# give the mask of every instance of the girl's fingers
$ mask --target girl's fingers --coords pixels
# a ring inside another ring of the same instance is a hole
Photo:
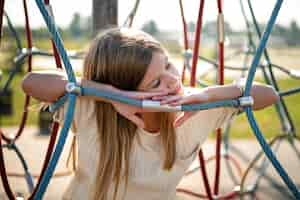
[[[159,97],[167,95],[167,92],[152,92],[150,93],[144,93],[146,94],[142,95],[143,99],[146,99],[151,98],[156,96]]]
[[[161,105],[170,104],[174,103],[172,102],[177,102],[181,100],[183,98],[180,96],[172,96],[172,97],[165,99],[160,102]]]
[[[131,92],[133,93],[129,93],[128,96],[128,97],[138,99],[148,99],[156,96],[158,97],[162,96],[167,95],[167,92]]]
[[[202,101],[199,97],[195,95],[191,95],[191,96],[184,97],[175,102],[170,103],[172,104],[170,105],[175,106],[186,104],[198,103],[205,102],[204,100]]]
[[[162,95],[158,96],[153,96],[152,99],[153,100],[161,101],[167,99],[171,97],[170,95]]]
[[[189,98],[180,98],[182,99],[178,99],[178,100],[171,103],[170,104],[170,105],[175,106],[182,105],[183,104],[192,103],[191,99]]]
[[[157,101],[161,101],[162,104],[165,104],[167,102],[171,102],[176,100],[176,101],[182,98],[182,96],[180,95],[165,95],[163,96],[156,96],[152,97],[152,100]]]

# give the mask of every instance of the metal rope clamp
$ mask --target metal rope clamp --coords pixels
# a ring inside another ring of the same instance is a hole
[[[45,7],[47,11],[49,16],[52,18],[53,22],[55,21],[54,18],[53,10],[51,5],[49,4],[47,5],[45,5]]]
[[[183,52],[183,57],[188,60],[190,60],[192,57],[192,50],[190,49],[188,49]]]
[[[180,106],[178,106],[162,105],[161,106],[159,101],[143,100],[142,103],[142,107],[146,109],[151,109],[165,112],[169,112],[180,111],[182,110],[182,107]]]
[[[185,50],[183,53],[185,67],[186,65],[189,69],[190,68],[190,64],[189,64],[192,57],[192,50],[190,49]]]
[[[252,96],[244,96],[242,97],[241,97],[238,99],[239,103],[240,106],[243,107],[249,106],[253,106],[254,102],[254,100]]]
[[[78,95],[80,96],[82,93],[82,88],[78,85],[72,82],[68,82],[65,87],[66,92]]]

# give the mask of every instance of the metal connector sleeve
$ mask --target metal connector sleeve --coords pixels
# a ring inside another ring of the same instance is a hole
[[[51,5],[45,5],[46,9],[47,10],[49,15],[52,19],[54,21],[55,21],[52,7]]]
[[[252,106],[254,103],[254,99],[250,96],[246,96],[248,97],[241,97],[237,100],[239,100],[239,105],[242,107],[248,106]]]
[[[218,41],[220,42],[224,42],[224,36],[225,38],[224,33],[225,35],[224,30],[224,17],[222,13],[221,12],[218,16]]]
[[[158,101],[143,100],[142,103],[142,107],[145,108],[151,109],[164,112],[168,112],[181,111],[181,106],[174,106],[164,105],[160,105],[160,102]]]
[[[68,93],[72,93],[77,95],[81,95],[82,93],[82,88],[74,83],[72,82],[68,82],[65,87],[65,89]]]

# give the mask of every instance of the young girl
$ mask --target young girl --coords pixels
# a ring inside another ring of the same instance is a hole
[[[149,200],[173,200],[176,196],[176,187],[197,154],[197,151],[210,132],[217,128],[230,119],[237,110],[236,108],[217,108],[203,111],[183,113],[173,113],[153,112],[125,104],[96,97],[79,96],[76,104],[72,130],[78,141],[78,167],[70,184],[64,195],[64,199],[80,200],[84,199],[103,200],[119,199],[130,200],[140,199]],[[145,33],[136,30],[113,28],[102,33],[92,42],[84,61],[83,76],[79,83],[85,87],[92,87],[117,93],[133,98],[159,100],[163,104],[169,104],[173,106],[181,104],[198,103],[237,98],[242,95],[241,88],[235,84],[210,87],[200,90],[195,88],[191,94],[184,94],[179,72],[168,59],[167,53],[155,39]],[[32,72],[25,77],[23,83],[23,90],[28,94],[39,100],[52,103],[65,93],[65,86],[67,82],[63,74],[56,72]],[[278,97],[271,87],[255,84],[250,92],[254,99],[254,109],[260,109],[270,105],[276,101]],[[57,120],[63,122],[66,109],[66,104],[57,112]]]

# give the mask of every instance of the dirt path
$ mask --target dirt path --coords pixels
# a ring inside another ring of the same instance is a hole
[[[37,134],[38,130],[34,127],[27,127],[22,137],[16,142],[22,153],[24,153],[25,159],[28,163],[31,172],[38,173],[41,167],[42,160],[44,156],[49,137]],[[295,155],[295,153],[287,142],[282,142],[277,154],[280,161],[294,181],[299,185],[300,181],[300,176],[299,172],[300,166],[300,158]],[[271,186],[269,182],[263,179],[256,193],[259,199],[281,199],[292,199],[287,192],[283,192],[277,188]],[[62,194],[68,183],[70,176],[58,178],[52,178],[44,199],[49,200],[56,200],[61,199]],[[231,144],[238,148],[247,158],[252,159],[260,149],[258,143],[254,140],[234,140]],[[183,188],[187,188],[195,192],[199,192],[204,193],[201,175],[199,170],[191,175],[184,177],[178,187]],[[229,175],[223,158],[222,164],[220,191],[222,194],[230,191],[235,187]],[[7,170],[11,172],[23,172],[22,168],[14,153],[5,149],[4,155],[7,167]],[[28,195],[28,190],[24,178],[9,178],[10,183],[14,191],[24,195]],[[59,172],[66,171],[65,163],[70,145],[70,138],[68,138],[66,146],[55,173]],[[280,188],[286,190],[286,187],[272,167],[270,166],[267,170],[267,174],[276,181]],[[215,150],[214,141],[208,140],[203,147],[206,156],[213,155]],[[214,162],[207,164],[207,169],[212,185],[214,170]],[[243,171],[248,166],[248,162],[242,161],[242,158],[231,152],[230,155],[234,156],[239,162]],[[197,199],[184,194],[178,193],[178,200],[195,200]],[[258,174],[254,171],[247,177],[247,185],[251,184],[257,175]],[[7,199],[5,196],[2,184],[0,187],[0,199],[3,200]],[[6,133],[14,132],[16,128],[5,128]],[[192,164],[191,169],[199,165],[197,160]],[[300,149],[300,143],[295,145]]]

